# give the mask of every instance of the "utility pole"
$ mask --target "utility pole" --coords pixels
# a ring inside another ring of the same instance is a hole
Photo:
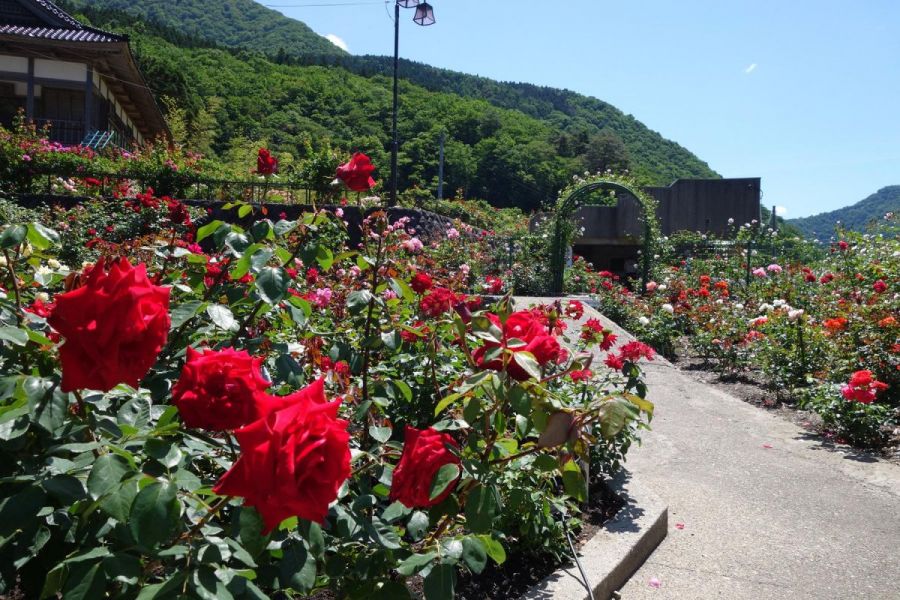
[[[438,184],[437,197],[439,201],[443,199],[444,169],[444,162],[445,132],[442,131],[440,137],[439,163]]]

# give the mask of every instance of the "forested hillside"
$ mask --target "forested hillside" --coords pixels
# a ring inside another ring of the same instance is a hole
[[[801,230],[805,235],[827,242],[834,234],[835,227],[839,221],[843,228],[855,231],[865,231],[868,224],[875,220],[882,219],[887,212],[900,212],[900,185],[884,187],[865,199],[853,205],[840,209],[803,218],[793,219],[788,222]]]
[[[343,51],[299,21],[286,18],[280,13],[251,0],[69,0],[56,3],[73,11],[82,11],[87,8],[119,10],[138,18],[177,29],[186,34],[203,38],[226,46],[253,49],[269,54],[276,55],[280,49],[293,55],[320,54],[341,55]]]
[[[388,60],[380,57],[327,56],[316,50],[300,57],[286,55],[273,45],[267,54],[226,40],[241,40],[247,34],[238,20],[208,27],[210,32],[225,28],[223,34],[206,37],[187,15],[184,26],[173,27],[173,18],[154,17],[159,3],[143,0],[119,4],[116,0],[84,1],[59,3],[98,26],[131,34],[134,50],[150,85],[171,113],[174,109],[186,122],[184,141],[195,150],[226,159],[248,145],[248,140],[269,144],[276,150],[300,156],[330,143],[345,150],[365,150],[381,168],[380,179],[385,179],[389,162],[391,99]],[[716,173],[694,155],[606,103],[571,92],[522,84],[508,84],[404,61],[400,121],[400,188],[416,186],[433,191],[436,187],[439,137],[446,133],[445,186],[449,193],[459,190],[467,197],[482,197],[498,205],[515,205],[530,210],[553,198],[574,173],[604,169],[629,170],[644,184],[667,184],[679,177],[716,177]],[[205,0],[178,1],[176,14],[190,15],[206,6]],[[129,12],[102,6],[129,4]],[[136,20],[134,10],[150,16]]]

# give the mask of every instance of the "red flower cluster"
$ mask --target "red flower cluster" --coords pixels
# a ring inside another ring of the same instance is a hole
[[[400,502],[408,508],[427,508],[438,504],[448,497],[458,484],[459,479],[453,482],[439,495],[433,499],[429,497],[433,480],[440,469],[447,464],[460,464],[460,460],[449,448],[459,448],[451,436],[431,428],[420,430],[406,426],[404,445],[400,461],[393,472],[390,500]]]
[[[136,387],[153,365],[166,340],[170,324],[169,307],[170,289],[151,284],[144,263],[134,267],[124,258],[112,263],[108,272],[103,259],[83,274],[84,286],[57,296],[47,322],[66,339],[60,350],[63,376],[61,386],[62,391],[67,392],[85,388],[107,392],[121,382]]]
[[[846,385],[842,387],[842,395],[846,400],[858,402],[864,404],[870,404],[875,401],[877,394],[889,387],[887,384],[875,379],[871,370],[861,370],[853,373]]]
[[[265,148],[260,148],[258,152],[257,161],[257,174],[265,176],[269,176],[275,174],[278,169],[278,160],[273,156],[271,154],[269,150]]]
[[[879,279],[873,284],[873,288],[875,292],[880,294],[885,292],[887,289],[887,284],[883,280]]]
[[[424,314],[430,317],[437,318],[453,308],[457,304],[465,301],[465,297],[457,294],[446,288],[440,287],[431,290],[429,294],[425,295],[420,302],[420,308]]]
[[[580,336],[582,340],[589,344],[598,344],[602,350],[607,351],[613,346],[618,337],[612,331],[605,329],[598,319],[589,319],[583,324]]]
[[[348,189],[358,192],[369,191],[376,183],[372,176],[371,176],[375,169],[368,156],[361,153],[355,153],[349,162],[338,167],[336,177],[342,181]]]
[[[433,287],[433,279],[426,273],[418,272],[411,278],[410,287],[418,294],[424,294],[425,292]]]
[[[569,373],[569,376],[574,382],[585,381],[589,380],[593,375],[593,372],[589,369],[585,369],[581,370],[574,370]]]
[[[291,403],[283,409],[275,411],[234,432],[241,448],[241,457],[212,489],[216,494],[244,497],[246,505],[255,506],[265,522],[264,534],[269,533],[285,519],[294,516],[322,524],[327,514],[329,505],[336,497],[341,485],[350,475],[349,422],[337,418],[340,399],[327,403],[322,380],[318,381],[290,396]]]
[[[824,327],[833,333],[840,331],[846,328],[848,323],[847,319],[842,317],[835,318],[827,319],[823,322]]]
[[[485,288],[488,293],[493,295],[500,294],[503,288],[503,281],[499,277],[491,276],[487,276],[485,283]]]
[[[512,313],[502,325],[498,316],[489,313],[488,318],[503,331],[500,344],[489,341],[474,351],[473,356],[479,368],[492,370],[500,372],[504,370],[504,359],[502,354],[487,360],[486,355],[495,348],[501,348],[515,353],[528,352],[534,356],[539,365],[543,366],[549,363],[558,361],[562,355],[562,349],[554,336],[548,334],[547,329],[531,310]],[[505,369],[509,376],[518,381],[527,381],[531,376],[514,360],[507,357]],[[525,344],[510,347],[510,341],[515,339]]]
[[[564,312],[570,318],[574,320],[578,320],[583,316],[584,312],[584,305],[580,301],[576,300],[571,300],[566,304]]]
[[[165,199],[167,203],[168,213],[168,217],[171,222],[176,225],[184,225],[188,227],[192,225],[190,214],[183,203],[167,197]]]
[[[621,347],[617,353],[612,353],[607,356],[604,363],[610,368],[614,370],[622,370],[627,362],[638,362],[642,357],[652,361],[655,356],[655,351],[648,345],[638,341],[633,341],[627,343]]]

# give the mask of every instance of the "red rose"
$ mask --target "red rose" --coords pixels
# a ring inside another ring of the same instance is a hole
[[[420,272],[414,275],[410,283],[410,287],[418,294],[422,294],[433,287],[433,280],[428,274]]]
[[[264,393],[270,384],[262,375],[260,368],[263,359],[251,357],[247,352],[226,348],[220,351],[207,349],[203,354],[188,346],[187,359],[180,378],[172,390],[173,399],[187,427],[220,431],[236,429],[264,417],[285,404],[284,400]]]
[[[873,284],[873,288],[876,293],[884,293],[887,289],[887,284],[882,280],[878,280]]]
[[[485,362],[485,356],[491,349],[502,347],[515,353],[524,351],[532,354],[541,366],[558,360],[561,356],[561,349],[556,338],[548,333],[546,328],[532,311],[520,311],[510,315],[502,325],[496,315],[487,315],[504,333],[500,344],[488,341],[481,347],[474,350],[473,357],[480,368],[498,371],[504,371],[503,357],[499,356],[489,361]],[[510,377],[519,381],[529,380],[530,376],[515,360],[509,359],[506,366],[506,371]],[[520,340],[526,344],[510,348],[508,344],[513,339]]]
[[[458,446],[451,436],[431,428],[420,430],[407,426],[405,430],[405,440],[401,458],[393,473],[390,497],[391,501],[398,501],[409,508],[427,508],[440,503],[450,495],[458,483],[459,479],[450,484],[440,495],[433,499],[430,498],[430,491],[433,480],[442,466],[449,464],[460,465],[460,459],[447,448]]]
[[[260,175],[267,176],[275,174],[278,168],[278,162],[276,158],[272,156],[268,149],[260,148],[258,152],[257,163],[257,173]]]
[[[376,183],[371,175],[375,168],[370,161],[369,157],[361,153],[355,153],[349,162],[338,167],[336,176],[352,191],[361,192],[367,191],[373,187]]]
[[[465,298],[456,294],[447,288],[434,288],[430,293],[422,298],[420,302],[420,309],[427,315],[433,318],[437,318],[451,309],[457,304],[465,300]]]
[[[494,295],[500,294],[504,286],[502,279],[494,276],[487,276],[485,283],[485,288],[488,293]]]
[[[81,287],[56,297],[48,323],[66,339],[60,350],[63,374],[61,388],[65,392],[85,388],[106,392],[122,382],[135,387],[153,365],[166,340],[170,324],[169,309],[170,289],[153,285],[148,278],[145,265],[133,266],[124,257],[112,264],[108,273],[103,258],[83,277],[86,283]]]
[[[264,534],[269,533],[285,519],[294,516],[322,524],[327,514],[329,504],[336,499],[339,488],[350,475],[350,457],[348,422],[337,418],[340,400],[326,402],[323,384],[321,380],[288,397],[294,403],[234,432],[241,448],[241,457],[213,488],[216,494],[244,497],[246,505],[255,507],[265,521]]]
[[[565,313],[570,319],[578,320],[582,318],[584,311],[584,305],[580,301],[576,300],[570,300],[567,304],[565,308]]]

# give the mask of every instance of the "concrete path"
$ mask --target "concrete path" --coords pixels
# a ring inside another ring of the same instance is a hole
[[[795,599],[900,600],[900,466],[857,454],[828,450],[792,423],[694,380],[662,359],[643,365],[656,414],[642,445],[629,451],[627,469],[640,473],[642,482],[669,504],[669,535],[620,593],[623,600],[664,599]],[[627,340],[631,336],[593,311],[583,318],[600,318]]]

